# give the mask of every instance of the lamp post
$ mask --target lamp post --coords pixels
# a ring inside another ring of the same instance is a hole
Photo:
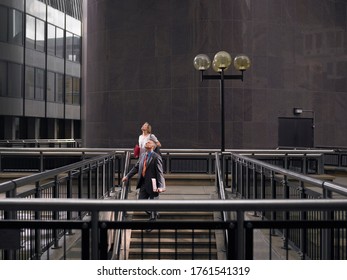
[[[206,80],[220,80],[220,102],[221,124],[221,152],[225,151],[224,113],[224,80],[229,79],[235,79],[243,81],[243,75],[244,71],[250,67],[250,59],[246,55],[240,54],[235,57],[233,63],[235,69],[241,72],[239,75],[225,75],[225,71],[228,69],[231,64],[232,60],[231,56],[228,52],[220,51],[216,53],[212,62],[212,68],[219,74],[215,75],[207,75],[203,72],[211,66],[211,62],[209,58],[206,54],[198,54],[194,59],[193,63],[196,70],[200,71],[201,75],[201,81]]]

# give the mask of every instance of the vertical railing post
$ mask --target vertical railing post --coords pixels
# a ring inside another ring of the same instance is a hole
[[[300,228],[300,244],[301,258],[302,260],[306,259],[306,255],[307,237],[307,229],[303,228]],[[303,183],[301,180],[299,189],[300,193],[300,199],[307,199],[307,195],[305,194],[304,187],[304,181]],[[300,220],[303,221],[307,221],[307,211],[300,211]]]
[[[9,250],[4,250],[4,260],[16,260],[16,250],[8,249]],[[12,211],[4,211],[4,220],[8,219],[9,220],[16,220],[17,218],[17,213],[18,212],[10,210]],[[6,194],[6,198],[15,198],[17,194],[17,190],[18,189],[14,188],[10,191],[7,191]]]
[[[224,178],[225,178],[224,182],[225,184],[225,188],[228,188],[229,186],[229,182],[228,184],[229,178],[229,160],[227,156],[224,157],[225,163]]]
[[[112,183],[112,188],[114,188],[116,184],[115,183],[116,166],[116,157],[115,155],[112,159],[112,163],[111,174],[112,172],[111,176],[112,178],[111,177]]]
[[[108,194],[108,189],[106,187],[106,169],[107,159],[105,159],[103,160],[102,171],[102,195],[106,194],[107,192]]]
[[[108,246],[108,241],[107,237],[108,235],[108,231],[106,223],[102,223],[100,227],[100,248],[99,250],[100,260],[107,260],[108,258],[108,250],[107,252]]]
[[[308,168],[308,161],[307,163],[308,159],[307,154],[304,154],[302,158],[302,172],[303,174],[307,174]]]
[[[228,240],[227,247],[227,259],[230,260],[237,260],[238,258],[238,250],[237,243],[238,245],[237,234],[237,226],[234,225],[236,224],[232,222],[229,224],[229,228],[227,230],[227,236]]]
[[[237,211],[237,240],[238,244],[237,245],[238,251],[238,255],[237,259],[240,260],[244,260],[245,258],[245,246],[244,241],[245,243],[244,232],[244,211]]]
[[[333,237],[333,233],[334,229],[322,229],[322,247],[321,245],[322,251],[322,257],[321,259],[325,260],[329,260],[333,259],[334,246]],[[334,220],[334,211],[330,211],[328,210],[323,212],[323,216],[322,214],[324,220],[329,221]],[[324,182],[323,184],[323,199],[332,199],[332,192],[324,187]]]
[[[266,199],[266,190],[265,192],[266,186],[266,179],[264,167],[261,167],[260,176],[261,176],[260,180],[261,188],[261,199]],[[262,218],[265,214],[265,213],[263,210],[261,213]]]
[[[83,196],[82,189],[83,191],[83,167],[81,167],[79,168],[78,183],[78,197],[80,200]],[[82,213],[80,210],[78,213],[78,217],[81,218],[82,218]]]
[[[44,170],[44,160],[43,153],[44,152],[40,151],[40,167],[39,168],[40,172],[43,172]]]
[[[88,199],[91,199],[92,197],[92,167],[90,163],[88,166],[89,170],[88,168],[88,189],[87,187],[88,192],[87,190]]]
[[[270,178],[270,183],[271,195],[271,199],[276,199],[277,197],[276,180],[274,171],[271,171]],[[277,219],[277,212],[275,211],[271,211],[271,219],[272,221],[276,221]],[[275,229],[271,229],[270,233],[271,235],[275,235]]]
[[[53,194],[53,198],[59,198],[59,180],[57,174],[54,179]],[[55,249],[60,248],[59,244],[59,240],[58,229],[54,229],[53,232],[54,245],[53,248]],[[53,220],[59,220],[59,211],[53,211]]]
[[[288,183],[288,179],[286,175],[285,176],[284,174],[282,183],[283,189],[283,198],[285,199],[289,199],[290,197],[290,195]],[[283,229],[283,248],[286,250],[288,250],[288,240],[289,230],[287,229]],[[283,220],[285,221],[289,221],[290,219],[290,215],[289,211],[284,211],[283,216]]]
[[[245,173],[246,181],[246,192],[245,197],[246,199],[250,199],[250,195],[251,179],[250,170],[249,163],[246,163],[246,175]]]
[[[42,255],[41,244],[41,230],[39,229],[35,229],[35,239],[34,244],[35,248],[35,255],[36,259],[40,259],[41,253]],[[36,191],[35,192],[35,199],[37,198],[41,198],[40,186],[40,182],[38,180],[35,184]],[[41,220],[41,213],[40,211],[36,211],[35,210],[34,215],[35,220]]]
[[[244,163],[242,159],[240,162],[240,169],[239,173],[240,172],[239,180],[240,190],[239,188],[240,192],[240,197],[243,198],[244,198],[245,189],[244,178]]]
[[[100,170],[99,163],[97,160],[96,164],[95,175],[95,197],[93,197],[97,200],[100,195],[100,182],[99,184],[100,178]]]
[[[232,193],[237,194],[237,190],[236,173],[235,175],[236,171],[236,166],[235,166],[236,164],[234,160],[236,159],[234,158],[232,154],[231,157],[231,189]]]
[[[81,253],[81,259],[83,260],[87,260],[91,259],[90,254],[90,230],[89,225],[88,223],[84,223],[82,227],[82,231],[81,236],[82,236],[81,247],[82,248]]]
[[[253,226],[251,222],[247,222],[245,229],[245,259],[248,260],[253,260],[254,256],[253,257],[254,245],[254,230]]]
[[[99,212],[95,211],[92,211],[91,216],[91,248],[92,258],[93,260],[97,260],[99,257],[99,249],[98,251],[99,245],[99,231],[98,227],[99,219]]]

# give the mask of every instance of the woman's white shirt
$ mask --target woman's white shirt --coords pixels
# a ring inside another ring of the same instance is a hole
[[[140,150],[140,155],[146,151],[145,146],[146,142],[150,139],[154,141],[156,144],[158,141],[157,137],[153,134],[149,134],[146,136],[145,136],[141,134],[139,137],[138,142],[139,142]]]

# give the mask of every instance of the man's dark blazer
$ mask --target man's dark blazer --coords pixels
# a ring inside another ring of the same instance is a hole
[[[156,178],[157,188],[165,188],[165,180],[163,174],[162,159],[156,152],[152,152],[148,160],[147,160],[145,177],[141,181],[143,167],[145,158],[147,153],[143,153],[133,168],[129,172],[126,176],[129,179],[136,174],[138,174],[137,183],[137,188],[144,186],[146,190],[149,194],[153,194],[152,178]]]

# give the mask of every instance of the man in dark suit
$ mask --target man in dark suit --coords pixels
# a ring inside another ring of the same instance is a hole
[[[143,153],[135,165],[122,180],[123,182],[128,180],[136,174],[138,174],[137,183],[137,189],[139,189],[139,199],[159,199],[159,193],[165,191],[165,180],[163,175],[162,158],[158,154],[154,152],[155,144],[153,140],[148,140],[145,145],[146,153]],[[155,220],[159,215],[155,212],[151,212],[150,220]]]

